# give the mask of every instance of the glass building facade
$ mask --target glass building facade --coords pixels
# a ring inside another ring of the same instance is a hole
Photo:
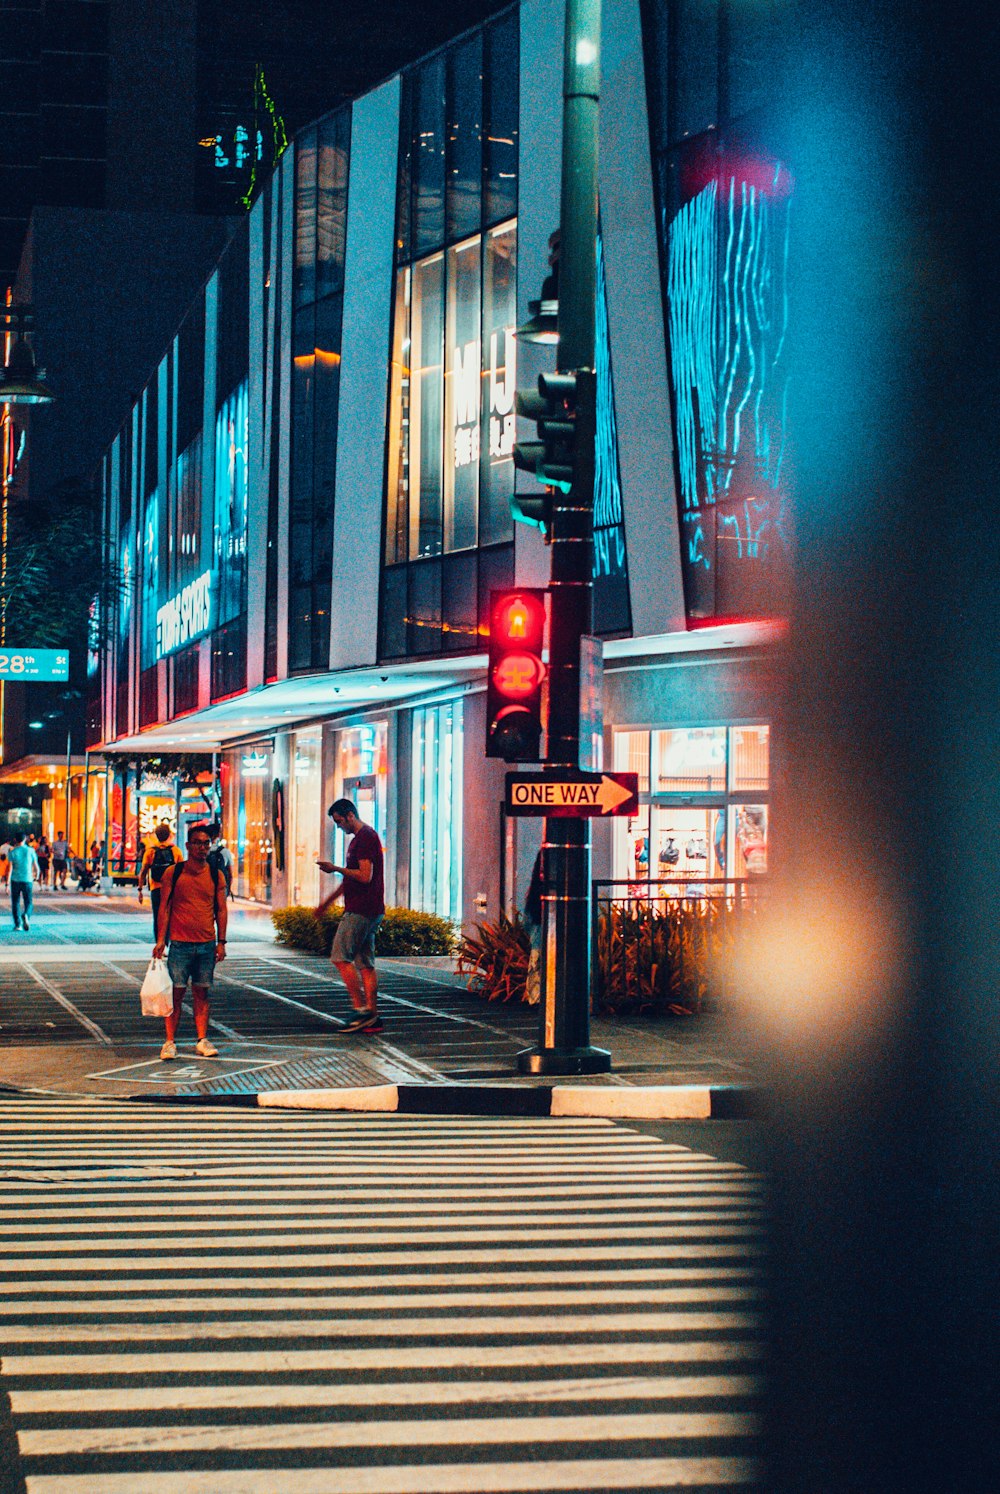
[[[518,15],[515,11],[423,63],[403,77],[397,206],[397,253],[390,374],[381,653],[386,658],[468,649],[488,608],[488,591],[512,579],[513,524],[508,501],[513,485],[517,232],[518,114]]]
[[[781,613],[790,537],[787,407],[790,318],[788,283],[794,180],[770,116],[780,96],[782,45],[788,22],[781,8],[716,0],[643,0],[647,75],[676,446],[676,468],[687,613],[692,622]]]

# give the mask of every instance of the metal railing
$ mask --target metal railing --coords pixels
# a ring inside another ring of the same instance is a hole
[[[731,980],[731,966],[738,930],[755,914],[767,892],[766,878],[697,878],[689,875],[658,879],[601,881],[593,882],[592,986],[595,1009],[621,1012],[658,1011],[689,1015],[725,999]]]

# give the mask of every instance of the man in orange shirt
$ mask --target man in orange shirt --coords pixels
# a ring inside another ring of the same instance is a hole
[[[198,1037],[196,1052],[204,1058],[218,1057],[218,1051],[207,1037],[210,1011],[209,991],[213,982],[215,965],[226,957],[227,906],[225,881],[207,860],[211,839],[206,825],[193,825],[187,839],[188,858],[164,871],[154,958],[162,958],[169,942],[168,968],[173,985],[173,1012],[165,1020],[167,1037],[160,1054],[163,1061],[177,1057],[175,1039],[187,986],[191,982],[195,1024]]]

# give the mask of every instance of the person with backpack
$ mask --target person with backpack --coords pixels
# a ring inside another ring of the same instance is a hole
[[[227,897],[232,899],[233,857],[231,852],[222,839],[222,829],[220,824],[217,822],[208,826],[208,832],[212,838],[212,843],[208,856],[208,864],[222,875],[225,881]]]
[[[211,839],[208,827],[199,823],[190,828],[187,841],[188,859],[165,869],[153,958],[162,959],[169,944],[168,969],[173,988],[173,1011],[166,1019],[166,1040],[161,1050],[161,1061],[176,1058],[176,1035],[189,980],[191,984],[195,1025],[198,1039],[195,1052],[203,1058],[218,1058],[218,1051],[208,1037],[210,994],[216,964],[226,958],[226,935],[228,912],[224,878],[207,862]]]
[[[169,824],[162,823],[156,828],[154,843],[144,853],[139,876],[138,893],[140,905],[143,899],[143,889],[148,880],[155,938],[157,929],[163,877],[167,870],[183,858],[179,849],[173,840]]]

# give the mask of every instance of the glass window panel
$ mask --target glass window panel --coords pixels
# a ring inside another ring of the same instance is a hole
[[[397,260],[402,264],[413,258],[411,242],[411,215],[413,184],[413,161],[416,136],[413,123],[415,103],[415,75],[407,72],[402,79],[400,122],[400,141],[397,192]]]
[[[294,839],[291,858],[292,903],[315,905],[320,898],[320,873],[314,862],[322,855],[321,835],[322,831],[321,732],[318,727],[296,733],[293,739],[292,796]]]
[[[247,385],[245,381],[222,405],[216,420],[215,490],[214,528],[215,534],[215,561],[218,579],[216,624],[225,623],[241,614],[246,605],[248,414]]]
[[[724,792],[726,787],[726,727],[708,727],[652,732],[652,792]]]
[[[731,789],[736,792],[766,793],[769,787],[769,726],[761,725],[731,728],[730,764],[731,768]]]
[[[301,306],[314,300],[316,293],[317,166],[317,131],[313,129],[302,134],[295,142],[295,248],[294,305]]]
[[[513,490],[514,474],[512,455],[516,432],[514,397],[516,386],[516,340],[513,334],[517,323],[516,286],[517,225],[510,223],[491,230],[485,235],[483,306],[482,417],[479,529],[480,543],[487,544],[512,539],[513,523],[509,499]]]
[[[407,630],[405,620],[407,609],[407,565],[401,565],[383,570],[382,589],[381,653],[387,659],[403,657],[407,651]]]
[[[668,50],[668,61],[672,59],[671,81],[672,85],[671,137],[674,141],[702,132],[719,122],[718,76],[719,0],[673,0],[671,13],[672,27]]]
[[[477,648],[477,562],[475,554],[465,554],[446,558],[444,562],[443,595],[443,646],[446,651],[468,652]]]
[[[341,288],[343,283],[350,139],[350,111],[343,109],[321,121],[318,127],[317,186],[317,241],[316,296],[320,298]]]
[[[445,238],[445,68],[443,55],[438,55],[422,65],[417,72],[414,85],[415,103],[413,126],[413,253],[419,256],[441,247]]]
[[[395,293],[392,354],[390,374],[388,454],[387,477],[386,564],[391,565],[408,559],[410,392],[411,388],[410,353],[410,293],[411,271],[407,268],[397,272]]]
[[[500,590],[511,587],[514,583],[514,548],[511,543],[479,551],[479,625],[483,637],[487,636],[489,626],[490,590]]]
[[[480,261],[481,239],[477,236],[448,250],[447,281],[447,372],[445,394],[444,513],[443,548],[448,551],[474,546],[477,538],[477,523],[480,433],[481,320],[480,303]]]
[[[649,794],[649,768],[650,732],[643,730],[616,730],[613,737],[614,771],[637,772],[639,779],[639,793]]]
[[[410,471],[417,490],[410,505],[410,558],[439,554],[442,547],[442,473],[444,292],[444,256],[439,254],[412,267],[411,339],[412,370],[411,379]]]
[[[519,86],[518,14],[514,12],[486,31],[486,86],[487,120],[485,148],[485,187],[484,220],[489,225],[513,216],[517,210]]]
[[[200,435],[177,457],[176,472],[176,542],[175,561],[177,578],[181,583],[201,574],[201,510],[202,444]]]
[[[711,807],[685,808],[671,807],[653,807],[650,847],[650,874],[654,879],[665,878],[705,879],[724,875],[725,857],[725,809]]]
[[[767,873],[767,839],[769,812],[767,804],[730,806],[731,875],[738,878],[761,876]]]
[[[447,172],[446,195],[448,240],[462,238],[479,230],[481,217],[482,145],[482,39],[479,33],[449,50],[447,64]]]
[[[410,906],[457,922],[461,920],[462,850],[462,707],[457,702],[413,711],[412,737]]]
[[[408,566],[409,603],[408,608],[408,652],[426,654],[439,652],[441,648],[441,561]]]
[[[648,806],[642,806],[634,817],[616,817],[614,825],[614,853],[613,862],[615,878],[620,880],[645,881],[652,875],[649,868],[649,821],[650,811]]]

